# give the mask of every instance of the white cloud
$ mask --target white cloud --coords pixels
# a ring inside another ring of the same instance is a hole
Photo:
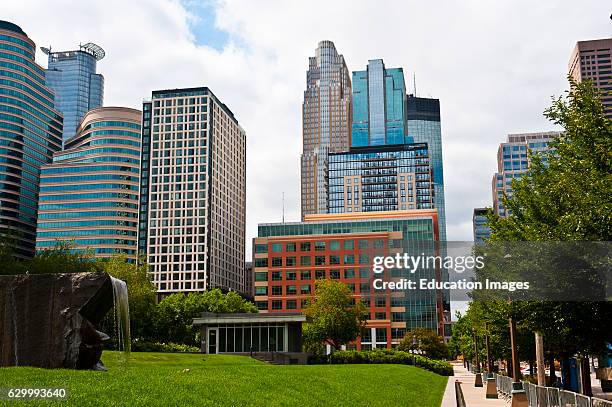
[[[547,130],[553,128],[541,115],[551,95],[564,91],[568,57],[577,40],[610,36],[609,8],[603,2],[592,0],[582,2],[482,1],[446,1],[435,3],[396,1],[381,2],[312,0],[308,2],[232,0],[217,3],[216,27],[227,31],[230,39],[222,51],[196,44],[189,27],[197,19],[177,1],[154,0],[58,1],[3,1],[3,18],[19,24],[39,46],[52,45],[54,49],[72,49],[80,42],[98,42],[107,52],[107,57],[99,63],[99,71],[106,76],[105,104],[140,107],[143,98],[149,97],[152,90],[190,86],[208,86],[232,110],[248,134],[247,185],[247,247],[257,232],[256,224],[281,220],[281,192],[285,191],[286,220],[299,220],[299,156],[301,149],[301,105],[308,59],[321,39],[332,39],[352,70],[364,69],[368,59],[383,58],[388,67],[403,66],[410,85],[416,71],[418,94],[441,99],[448,229],[449,240],[471,240],[471,209],[490,204],[490,181],[495,168],[496,149],[507,133]]]

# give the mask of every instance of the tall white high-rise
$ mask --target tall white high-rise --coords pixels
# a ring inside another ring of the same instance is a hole
[[[143,127],[141,167],[139,250],[147,255],[147,260],[160,296],[176,292],[201,291],[217,287],[245,292],[246,154],[246,135],[231,111],[207,87],[153,91],[151,101],[143,103]]]

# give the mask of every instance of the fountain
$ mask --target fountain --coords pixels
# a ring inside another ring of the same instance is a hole
[[[70,274],[10,275],[0,277],[0,366],[31,366],[49,368],[64,368],[105,370],[100,359],[104,342],[110,337],[95,328],[115,303],[117,333],[120,338],[120,348],[129,353],[129,310],[127,300],[127,287],[123,281],[115,279],[104,273],[78,273]]]
[[[113,294],[115,313],[114,311],[115,329],[118,345],[118,350],[123,351],[125,356],[129,356],[131,348],[129,309],[127,285],[124,281],[111,277],[111,281],[113,288]]]

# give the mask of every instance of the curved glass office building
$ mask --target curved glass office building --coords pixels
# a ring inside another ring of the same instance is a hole
[[[90,252],[96,257],[107,257],[121,253],[134,260],[137,254],[138,191],[139,185],[141,111],[122,107],[102,107],[87,112],[74,137],[66,141],[66,149],[53,157],[53,163],[43,166],[41,173],[39,212],[36,245],[37,250],[49,249],[63,242],[70,242],[73,251]]]
[[[46,86],[44,69],[35,62],[35,44],[20,27],[12,23],[0,20],[0,234],[13,236],[16,240],[15,251],[18,257],[31,257],[34,253],[36,235],[37,205],[40,169],[42,165],[50,162],[55,151],[61,150],[62,126],[62,114],[55,108],[54,93]]]

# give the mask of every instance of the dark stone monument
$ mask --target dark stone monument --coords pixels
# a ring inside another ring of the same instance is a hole
[[[78,273],[69,274],[14,275],[0,276],[0,366],[30,366],[50,368],[96,369],[105,370],[100,360],[103,341],[110,339],[107,335],[94,329],[113,306],[113,288],[110,275],[103,273]]]

